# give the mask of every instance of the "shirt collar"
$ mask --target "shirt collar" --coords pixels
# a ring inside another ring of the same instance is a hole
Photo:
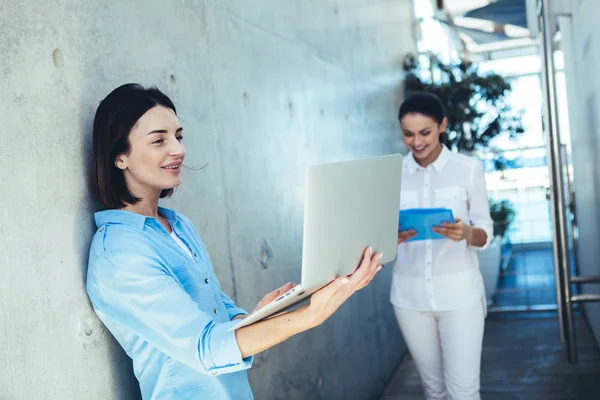
[[[442,150],[437,158],[430,166],[437,172],[441,171],[447,162],[451,154],[450,150],[446,146],[442,144]],[[420,166],[416,161],[412,152],[410,152],[408,157],[405,158],[406,162],[406,167],[411,175],[412,174],[419,170],[424,170],[428,169]]]
[[[156,220],[155,218],[124,210],[113,209],[97,212],[94,215],[96,226],[99,227],[107,223],[115,223],[127,225],[142,229],[144,228],[147,220]],[[175,211],[162,207],[158,207],[159,213],[165,217],[173,227],[175,224],[177,219],[177,215]]]
[[[432,164],[433,168],[438,172],[441,171],[446,164],[451,154],[450,150],[443,144],[442,145],[442,150],[438,157]]]

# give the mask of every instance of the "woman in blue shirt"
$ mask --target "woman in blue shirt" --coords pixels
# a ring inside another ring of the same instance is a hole
[[[381,267],[378,262],[382,256],[367,249],[362,264],[352,276],[339,278],[313,295],[309,306],[232,331],[228,330],[247,313],[237,306],[222,290],[214,273],[210,258],[191,221],[180,213],[158,206],[159,199],[170,195],[181,182],[180,171],[185,155],[183,132],[172,101],[156,88],[145,88],[137,84],[126,84],[114,90],[100,103],[94,119],[92,160],[94,187],[106,210],[95,214],[97,229],[91,244],[87,280],[87,290],[96,313],[131,358],[143,399],[253,399],[245,370],[251,366],[254,355],[278,344],[296,334],[321,324],[357,290],[367,285]],[[294,286],[289,283],[262,298],[257,308],[261,307]]]

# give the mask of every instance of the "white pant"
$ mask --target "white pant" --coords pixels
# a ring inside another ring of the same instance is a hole
[[[437,312],[421,311],[395,307],[395,313],[405,340],[419,372],[427,400],[479,400],[481,353],[486,310],[484,302],[477,302],[473,306],[458,310]]]

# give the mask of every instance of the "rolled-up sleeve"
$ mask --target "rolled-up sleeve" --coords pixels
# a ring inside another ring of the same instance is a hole
[[[470,186],[468,191],[469,213],[469,218],[472,226],[479,228],[485,231],[487,238],[485,245],[481,247],[473,247],[478,250],[483,250],[488,247],[493,239],[493,222],[490,215],[489,202],[484,172],[482,163],[477,160],[477,161],[472,170]]]
[[[248,314],[245,310],[237,306],[230,297],[221,290],[221,299],[226,308],[227,309],[230,320],[239,315],[244,315]]]
[[[168,272],[152,260],[136,254],[116,254],[107,252],[99,258],[88,279],[88,293],[97,314],[101,320],[108,319],[126,327],[132,332],[165,354],[200,372],[210,375],[229,373],[249,368],[252,363],[252,357],[243,360],[234,333],[228,330],[238,321],[223,322],[215,322],[209,314],[203,311],[199,307]]]

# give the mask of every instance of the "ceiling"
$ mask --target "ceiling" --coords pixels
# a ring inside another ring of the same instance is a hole
[[[499,0],[495,1],[483,0],[442,0],[444,9],[435,12],[435,18],[445,25],[459,40],[463,47],[460,52],[468,56],[481,56],[493,59],[491,53],[503,52],[510,55],[510,49],[516,49],[520,55],[525,48],[533,52],[538,51],[535,47],[537,42],[533,39],[530,31],[527,26],[532,22],[527,20],[527,7],[531,7],[536,4],[537,0]],[[434,8],[439,0],[431,0]]]

